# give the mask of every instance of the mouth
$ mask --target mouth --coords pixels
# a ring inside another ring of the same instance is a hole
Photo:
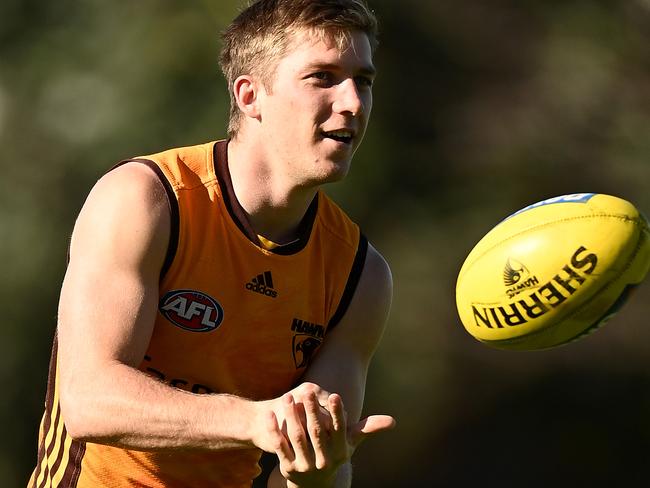
[[[331,131],[323,131],[322,136],[327,139],[331,139],[335,141],[340,143],[349,144],[353,141],[354,137],[354,133],[352,130],[344,129],[338,129]]]

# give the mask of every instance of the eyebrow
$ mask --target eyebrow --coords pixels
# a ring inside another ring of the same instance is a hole
[[[337,64],[331,63],[323,63],[315,62],[307,65],[305,68],[306,71],[310,71],[315,69],[332,70],[340,70],[341,66]],[[376,68],[372,64],[361,66],[361,68],[358,71],[359,74],[372,77],[376,76],[377,72]]]

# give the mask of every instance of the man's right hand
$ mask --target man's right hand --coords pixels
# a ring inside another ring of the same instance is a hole
[[[267,451],[277,453],[279,461],[278,470],[289,486],[335,486],[339,468],[348,463],[359,444],[369,435],[390,429],[396,424],[392,417],[384,415],[371,416],[349,426],[342,398],[337,394],[332,394],[312,383],[303,383],[283,396],[270,401],[271,409],[267,414],[265,420],[268,445],[260,447]]]

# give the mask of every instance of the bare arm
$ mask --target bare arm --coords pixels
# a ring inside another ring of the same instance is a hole
[[[329,333],[321,350],[303,378],[314,393],[293,392],[294,403],[305,412],[306,421],[301,422],[296,418],[291,436],[291,428],[287,428],[287,445],[278,452],[280,464],[271,475],[268,485],[272,487],[321,486],[343,488],[351,485],[351,470],[350,459],[355,449],[367,436],[392,428],[395,422],[392,417],[384,415],[374,415],[360,421],[363,404],[368,367],[383,334],[392,298],[392,280],[389,267],[373,247],[369,246],[367,257],[357,290],[345,316],[333,331]],[[333,424],[342,423],[342,432],[328,426],[316,418],[320,405],[329,411]],[[292,406],[286,405],[284,416],[289,427]],[[334,393],[324,399],[321,390]]]
[[[254,402],[228,395],[195,395],[161,383],[138,370],[151,337],[157,306],[159,277],[169,238],[170,220],[167,201],[162,186],[152,171],[143,165],[131,163],[114,170],[102,178],[91,192],[77,220],[71,243],[71,257],[62,288],[59,310],[58,335],[59,339],[58,366],[61,408],[70,436],[82,440],[136,449],[163,449],[186,448],[221,449],[257,446],[269,450],[265,428],[270,402]]]

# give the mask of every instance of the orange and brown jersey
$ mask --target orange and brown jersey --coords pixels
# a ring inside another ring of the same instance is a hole
[[[228,393],[256,400],[275,398],[296,385],[331,329],[341,319],[354,293],[365,259],[367,243],[357,227],[326,195],[319,191],[300,225],[300,237],[289,245],[267,246],[251,227],[233,192],[227,160],[227,141],[219,142],[177,149],[133,160],[149,165],[156,172],[167,189],[172,217],[172,233],[160,283],[160,298],[153,336],[139,369],[161,381],[198,394]],[[259,473],[258,461],[261,453],[258,449],[217,452],[140,452],[72,440],[66,433],[57,398],[55,341],[45,413],[41,426],[39,460],[29,485],[33,487],[157,487],[248,486]]]

